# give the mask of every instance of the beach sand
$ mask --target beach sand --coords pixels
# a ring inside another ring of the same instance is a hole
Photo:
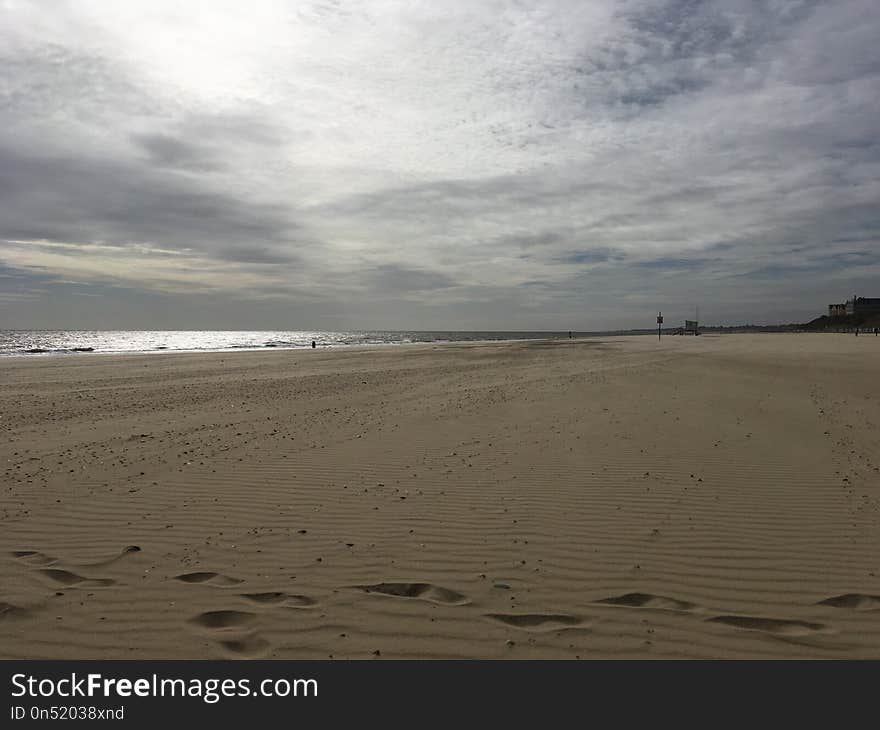
[[[395,658],[880,657],[880,338],[845,335],[770,334],[656,338],[646,337],[303,351],[14,358],[0,360],[0,655],[4,658]]]

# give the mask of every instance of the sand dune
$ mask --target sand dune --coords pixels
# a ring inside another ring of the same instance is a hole
[[[385,658],[880,657],[880,397],[876,392],[880,338],[828,334],[677,337],[405,347],[331,351],[64,357],[1,360],[0,655],[5,658]]]

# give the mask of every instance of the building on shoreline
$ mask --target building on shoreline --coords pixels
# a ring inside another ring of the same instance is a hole
[[[840,304],[828,304],[828,317],[840,317],[850,315],[880,313],[880,298],[874,298],[858,297],[854,295],[852,299]]]

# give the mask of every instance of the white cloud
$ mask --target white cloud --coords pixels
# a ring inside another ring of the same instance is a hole
[[[0,263],[15,271],[167,293],[227,293],[241,301],[277,298],[316,304],[351,300],[364,320],[350,326],[383,326],[382,316],[403,323],[414,302],[431,326],[553,327],[562,314],[592,328],[640,324],[645,313],[688,296],[731,303],[716,318],[807,316],[821,309],[830,281],[849,290],[866,279],[864,253],[878,246],[880,63],[873,45],[880,23],[867,0],[834,3],[710,1],[412,3],[370,2],[58,3],[5,2],[0,14],[0,210]],[[798,290],[777,305],[786,276]]]

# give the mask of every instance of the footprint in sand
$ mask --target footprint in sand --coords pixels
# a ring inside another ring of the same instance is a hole
[[[74,572],[55,567],[43,567],[36,571],[48,578],[55,583],[68,587],[80,586],[89,588],[104,587],[116,584],[115,580],[108,578],[101,578],[85,577]],[[47,555],[41,552],[32,550],[18,550],[11,553],[13,557],[28,564],[36,566],[50,566],[56,564],[58,559]],[[110,560],[90,565],[74,566],[77,567],[97,567],[113,561],[133,550],[140,551],[137,546],[129,546],[123,550],[122,554]]]
[[[122,549],[122,551],[113,557],[97,562],[86,564],[82,564],[78,567],[101,567],[109,565],[116,562],[129,555],[136,553],[141,552],[141,547],[134,545],[128,545]]]
[[[0,621],[8,619],[25,618],[30,615],[30,611],[27,609],[0,600]]]
[[[15,558],[33,565],[50,565],[56,562],[57,559],[37,551],[29,550],[21,550],[17,551],[14,551],[10,554]]]
[[[357,588],[367,593],[374,593],[388,596],[422,600],[440,604],[455,605],[463,605],[470,602],[466,596],[455,591],[428,583],[378,583],[380,584],[355,586]]]
[[[584,621],[579,617],[563,614],[507,614],[491,613],[484,616],[495,621],[517,628],[529,631],[550,631],[584,627]]]
[[[204,612],[190,619],[190,622],[203,628],[214,630],[235,629],[252,624],[256,617],[253,613],[235,610],[216,610]]]
[[[870,611],[880,609],[880,596],[874,595],[854,593],[849,593],[828,598],[818,602],[816,605],[823,605],[859,611]]]
[[[95,587],[105,587],[116,584],[115,580],[107,578],[94,578],[84,577],[72,572],[60,569],[48,568],[39,570],[39,572],[47,577],[54,582],[65,586],[72,587],[77,586],[94,588]]]
[[[633,592],[617,596],[599,600],[594,603],[636,608],[667,610],[685,612],[695,611],[699,608],[696,604],[668,597],[645,593]]]
[[[256,617],[253,613],[235,610],[215,610],[201,613],[189,620],[190,623],[211,633],[225,652],[235,657],[246,658],[255,658],[260,656],[268,650],[270,644],[257,633],[251,630]]]
[[[719,623],[742,629],[766,633],[774,635],[794,637],[804,636],[827,631],[825,624],[791,619],[779,619],[759,617],[730,615],[724,615],[711,618],[706,620],[715,623]]]
[[[270,643],[255,633],[243,637],[225,640],[219,642],[222,647],[234,657],[247,658],[257,658],[263,655],[270,647]]]
[[[280,606],[294,608],[305,608],[313,606],[318,602],[314,599],[303,595],[297,595],[280,592],[263,592],[261,593],[239,594],[244,598],[253,603],[261,605],[265,605]]]
[[[28,550],[20,550],[11,552],[12,557],[34,565],[51,565],[59,561],[57,558],[45,554],[38,551]],[[142,551],[140,547],[135,545],[129,545],[123,548],[121,552],[111,558],[92,563],[79,563],[74,567],[98,567],[110,564],[128,555]]]
[[[213,572],[198,572],[188,573],[176,576],[175,579],[186,583],[197,584],[206,584],[219,587],[225,587],[237,585],[243,582],[243,580],[227,576]]]

